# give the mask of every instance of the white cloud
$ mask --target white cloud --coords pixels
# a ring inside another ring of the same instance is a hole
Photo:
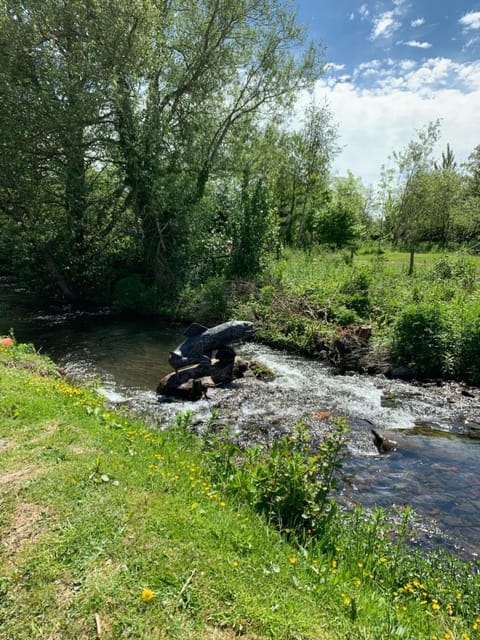
[[[480,11],[473,11],[464,15],[459,21],[466,29],[480,29]]]
[[[421,42],[413,40],[408,40],[410,41],[400,41],[396,44],[400,44],[411,47],[416,48],[426,49],[432,47],[431,43],[425,42]]]
[[[475,45],[480,41],[480,37],[476,36],[467,41],[464,46],[462,50],[463,51],[464,51],[471,47]]]
[[[412,21],[411,20],[410,26],[414,28],[421,26],[425,23],[425,19],[423,18],[419,18]]]
[[[367,5],[365,4],[363,4],[358,11],[359,14],[362,19],[366,19],[369,15],[369,11]]]
[[[421,66],[412,67],[413,61],[403,61],[395,66],[383,69],[385,77],[372,87],[362,89],[351,82],[333,85],[321,80],[317,83],[315,93],[318,104],[326,99],[339,126],[340,143],[344,148],[334,165],[335,172],[344,176],[348,170],[361,177],[365,184],[377,185],[382,164],[386,164],[393,151],[402,151],[414,136],[416,131],[438,118],[441,120],[441,140],[436,151],[437,158],[449,142],[458,163],[464,162],[477,143],[472,134],[474,123],[479,123],[478,106],[480,102],[480,61],[467,65],[461,65],[446,59],[440,58],[428,61]],[[375,65],[371,66],[365,65],[362,70],[374,69]],[[306,105],[308,98],[301,98],[300,104]],[[449,79],[446,84],[440,86],[434,84]]]
[[[399,61],[398,64],[399,69],[404,72],[410,71],[415,68],[417,64],[414,60],[405,59]]]
[[[395,15],[394,11],[389,11],[383,13],[373,20],[373,25],[372,32],[370,38],[373,41],[380,37],[387,38],[390,36],[401,26],[399,22],[395,19]]]
[[[333,72],[342,70],[345,68],[345,64],[337,64],[332,62],[328,62],[325,66],[325,71],[328,72]]]

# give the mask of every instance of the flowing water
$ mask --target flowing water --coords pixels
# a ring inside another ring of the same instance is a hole
[[[219,423],[227,424],[233,436],[244,442],[266,442],[287,431],[300,419],[311,430],[314,437],[320,437],[332,416],[345,415],[351,426],[351,439],[344,469],[340,499],[346,504],[359,504],[369,508],[411,505],[419,517],[419,542],[434,547],[442,546],[466,556],[476,556],[480,551],[480,389],[468,389],[456,383],[415,385],[378,376],[340,375],[326,364],[278,351],[250,342],[238,347],[237,352],[245,358],[259,360],[277,372],[273,380],[264,383],[248,377],[223,388],[210,389],[206,398],[195,403],[158,398],[155,389],[161,377],[170,371],[167,353],[183,340],[181,329],[164,326],[156,319],[120,318],[104,312],[77,312],[63,308],[43,309],[22,290],[0,278],[0,336],[12,328],[18,341],[34,343],[36,347],[52,357],[67,374],[81,381],[96,381],[100,390],[111,403],[124,405],[148,417],[158,425],[166,425],[180,411],[193,410],[198,431],[214,414]],[[397,441],[397,451],[380,456],[372,441],[371,428]]]

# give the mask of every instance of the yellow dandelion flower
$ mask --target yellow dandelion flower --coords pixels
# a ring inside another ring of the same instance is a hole
[[[334,560],[332,560],[332,567],[335,568],[337,567],[337,562],[334,558]]]
[[[296,563],[297,561],[297,557],[293,556],[291,557],[289,557],[289,561],[292,565]]]
[[[223,501],[220,501],[219,504],[220,507],[225,507],[226,505],[227,504]]]
[[[431,605],[433,610],[439,610],[440,608],[440,604],[439,606],[438,602],[435,601],[431,603],[433,604]]]
[[[147,588],[142,591],[141,597],[143,601],[147,601],[151,600],[154,596],[154,594],[153,590]]]
[[[459,592],[456,595],[456,599],[459,600],[463,597],[463,594]]]
[[[230,564],[235,568],[238,567],[239,564],[238,561],[234,561]]]

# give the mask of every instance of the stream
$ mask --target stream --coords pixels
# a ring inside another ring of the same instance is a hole
[[[351,428],[349,452],[344,464],[339,499],[345,506],[360,505],[369,509],[411,506],[417,517],[418,543],[428,548],[444,548],[466,558],[476,558],[480,550],[480,389],[453,383],[417,385],[380,376],[340,375],[327,364],[276,350],[251,342],[239,345],[236,350],[243,358],[259,360],[276,372],[275,379],[264,382],[248,376],[222,388],[210,389],[206,398],[195,403],[158,397],[155,391],[160,379],[171,370],[167,362],[168,353],[183,340],[182,329],[164,325],[156,319],[128,318],[111,315],[107,310],[77,311],[62,307],[47,307],[4,278],[0,278],[0,336],[12,329],[18,342],[32,342],[38,350],[50,356],[67,375],[80,382],[93,381],[111,404],[128,407],[162,427],[172,421],[178,412],[194,411],[194,422],[200,433],[213,414],[242,443],[268,442],[291,429],[300,420],[311,430],[313,437],[320,437],[332,416],[346,416]],[[373,443],[371,428],[398,442],[397,450],[380,456]]]

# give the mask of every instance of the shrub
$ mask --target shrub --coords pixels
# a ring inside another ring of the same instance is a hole
[[[130,310],[148,313],[152,313],[158,310],[158,297],[156,289],[152,286],[145,283],[143,277],[139,274],[133,274],[118,281],[115,286],[114,299],[114,307],[120,310]]]
[[[446,350],[448,343],[449,326],[441,307],[435,304],[425,303],[409,305],[402,310],[396,320],[393,327],[392,355],[400,363],[412,368],[419,377],[440,376],[446,369]]]
[[[231,283],[223,276],[211,277],[205,282],[197,286],[188,285],[184,288],[179,297],[178,302],[178,306],[175,315],[181,318],[190,319],[194,318],[196,321],[206,325],[213,325],[214,323],[226,320],[230,314],[231,290]]]
[[[456,373],[459,377],[477,385],[480,384],[480,302],[473,302],[463,311],[457,346]]]
[[[336,488],[336,474],[346,453],[347,434],[348,428],[344,419],[338,417],[333,423],[331,432],[324,437],[316,451],[312,451],[310,437],[306,429],[299,423],[293,433],[276,440],[270,449],[251,447],[243,450],[224,437],[211,442],[207,457],[213,481],[226,493],[233,494],[254,507],[256,511],[262,514],[283,533],[301,540],[312,537],[322,537],[335,512],[335,504],[329,497],[332,490]]]

